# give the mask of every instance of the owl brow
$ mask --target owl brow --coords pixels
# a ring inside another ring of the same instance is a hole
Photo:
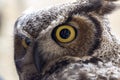
[[[66,21],[63,23],[67,23],[71,21],[72,19],[72,17],[68,17]]]
[[[66,21],[64,21],[60,24],[55,27],[57,27],[63,25],[67,24],[66,25],[71,21],[72,21],[72,16],[71,16],[66,19],[64,20]]]
[[[26,36],[21,34],[17,34],[15,35],[21,39],[21,40],[26,38]]]

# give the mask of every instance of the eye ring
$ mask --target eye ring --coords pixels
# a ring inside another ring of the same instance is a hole
[[[29,44],[30,46],[31,40],[30,39],[26,37],[27,38],[22,39],[22,44],[25,49],[28,48]]]
[[[54,34],[56,39],[58,39],[56,40],[62,43],[66,43],[70,42],[74,40],[76,36],[76,30],[73,26],[67,25],[63,25],[58,27],[55,29],[55,34]]]

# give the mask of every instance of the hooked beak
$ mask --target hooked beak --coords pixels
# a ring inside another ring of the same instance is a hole
[[[40,74],[41,72],[42,74],[42,71],[46,63],[45,59],[44,61],[42,54],[41,56],[42,50],[38,49],[38,43],[36,42],[34,46],[34,50],[33,51],[34,55],[33,53],[34,61],[36,68]]]

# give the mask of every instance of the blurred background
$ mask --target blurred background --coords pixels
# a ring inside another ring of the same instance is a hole
[[[21,13],[27,9],[32,8],[37,8],[37,9],[57,4],[62,3],[76,1],[74,0],[0,0],[0,77],[1,75],[0,80],[18,80],[18,77],[15,69],[13,54],[14,56],[13,51],[13,27],[15,22],[17,18],[18,17],[19,17]],[[110,21],[110,26],[111,24],[112,31],[116,36],[120,38],[120,10],[116,10],[118,11],[112,12],[114,13],[108,16]],[[118,2],[119,4],[120,2],[120,1]]]

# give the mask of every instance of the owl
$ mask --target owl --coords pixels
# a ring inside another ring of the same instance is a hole
[[[38,10],[32,11],[29,13],[23,13],[17,20],[15,24],[14,31],[14,59],[16,66],[17,71],[19,76],[19,80],[120,80],[120,44],[116,37],[112,34],[109,26],[109,22],[106,16],[119,7],[114,2],[118,0],[78,0],[78,1],[61,4]]]

